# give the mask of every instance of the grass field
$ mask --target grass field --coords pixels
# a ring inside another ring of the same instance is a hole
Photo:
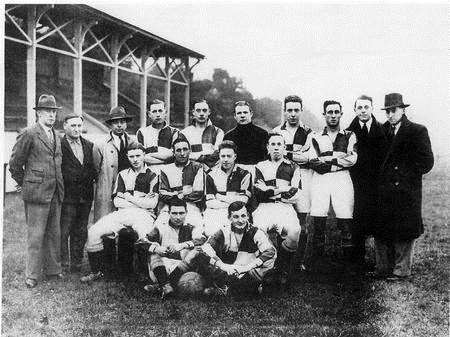
[[[417,244],[413,279],[409,281],[394,284],[383,281],[373,281],[362,276],[332,275],[317,277],[300,274],[296,276],[294,286],[287,292],[274,292],[262,298],[190,299],[175,299],[163,302],[144,293],[140,284],[116,281],[101,281],[90,286],[79,283],[79,274],[71,275],[64,281],[47,281],[39,283],[38,287],[28,291],[24,284],[26,233],[22,202],[17,194],[7,194],[4,211],[3,246],[2,311],[2,336],[253,336],[406,336],[449,336],[449,302],[448,293],[449,277],[450,235],[448,225],[448,201],[450,197],[448,189],[449,165],[438,159],[432,172],[424,178],[423,206],[426,231]]]

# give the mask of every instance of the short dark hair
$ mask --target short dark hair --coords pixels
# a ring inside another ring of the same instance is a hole
[[[284,108],[282,109],[286,110],[286,104],[289,102],[297,102],[301,104],[301,108],[303,109],[303,105],[302,100],[299,96],[295,95],[290,95],[286,97],[285,96],[284,103]]]
[[[143,151],[145,154],[145,147],[140,143],[137,142],[134,142],[130,143],[127,147],[127,152],[133,150],[138,150],[138,149]]]
[[[187,206],[186,201],[177,198],[173,198],[173,199],[169,204],[169,212],[172,208],[173,207],[184,207],[186,211],[187,210]]]
[[[218,148],[219,152],[223,149],[232,149],[236,154],[237,152],[237,148],[236,144],[232,141],[230,140],[224,140],[219,146]]]
[[[359,100],[368,100],[370,101],[372,106],[373,106],[373,101],[372,97],[366,95],[362,95],[360,96],[355,100],[354,105],[354,109],[356,109],[356,102]]]
[[[342,110],[342,106],[340,102],[333,100],[326,100],[323,104],[323,110],[325,114],[326,112],[327,105],[328,106],[333,104],[337,104],[339,105],[341,112]]]
[[[192,111],[195,107],[195,104],[202,103],[206,103],[210,109],[209,104],[205,98],[200,98],[198,99],[194,99],[192,102]]]
[[[234,107],[234,113],[235,111],[237,106],[246,106],[248,107],[250,112],[252,112],[252,109],[250,105],[247,101],[242,100],[240,101],[235,102]]]
[[[172,149],[174,149],[176,144],[184,142],[188,144],[189,150],[191,147],[191,146],[188,140],[184,137],[179,137],[173,141],[172,145]]]
[[[165,102],[161,100],[157,99],[154,99],[149,103],[147,111],[148,110],[150,110],[151,105],[159,104],[163,104],[165,108]]]
[[[228,216],[230,217],[232,212],[233,212],[243,209],[241,208],[245,208],[248,214],[249,212],[246,203],[242,201],[233,201],[228,207]]]
[[[268,145],[270,138],[275,137],[273,136],[278,136],[282,138],[283,138],[283,139],[285,143],[285,140],[282,134],[278,133],[279,132],[275,132],[271,131],[273,132],[269,132],[266,145]]]

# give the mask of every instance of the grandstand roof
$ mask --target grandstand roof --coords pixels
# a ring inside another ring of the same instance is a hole
[[[137,45],[158,46],[154,51],[155,56],[185,57],[186,56],[199,59],[203,59],[205,56],[197,52],[156,35],[136,26],[117,18],[90,6],[81,4],[57,4],[52,8],[52,12],[57,15],[82,17],[87,20],[94,20],[98,21],[97,25],[97,29],[102,29],[106,32],[116,31],[126,34],[133,34],[133,39]],[[26,17],[26,6],[22,6],[22,8],[15,11],[15,15]],[[16,5],[6,5],[7,9]]]

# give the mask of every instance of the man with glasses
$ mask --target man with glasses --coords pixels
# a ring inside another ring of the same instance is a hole
[[[25,273],[26,277],[25,283],[27,287],[34,288],[43,268],[46,275],[50,277],[62,278],[60,247],[60,222],[61,206],[64,196],[63,176],[61,170],[62,155],[60,139],[53,127],[56,120],[57,111],[62,108],[57,106],[54,95],[40,95],[36,108],[37,122],[32,126],[27,128],[20,133],[12,150],[9,166],[12,178],[17,182],[17,189],[22,192],[22,197],[24,201],[27,227],[27,252]]]
[[[205,169],[208,169],[212,167],[217,163],[218,157],[218,145],[222,142],[224,135],[223,130],[213,125],[209,117],[211,113],[208,103],[203,99],[195,102],[192,113],[193,117],[192,125],[185,128],[182,133],[187,139],[191,145],[191,150],[190,159],[201,163],[205,165]]]
[[[353,250],[351,235],[351,221],[353,216],[354,194],[352,181],[348,169],[356,163],[357,159],[356,146],[356,137],[354,133],[340,128],[340,120],[343,114],[341,104],[333,100],[326,100],[323,105],[324,115],[326,126],[323,131],[312,136],[309,154],[309,164],[314,171],[311,184],[311,202],[312,230],[310,234],[312,250],[308,255],[308,262],[313,264],[323,262],[321,258],[324,254],[325,234],[326,221],[329,210],[330,202],[336,215],[338,228],[341,232],[341,247],[344,260],[348,261]]]
[[[268,134],[265,130],[253,124],[252,121],[253,113],[248,102],[243,101],[239,101],[235,103],[234,113],[234,117],[237,122],[237,126],[225,134],[224,139],[233,141],[237,147],[237,156],[236,163],[240,165],[242,168],[246,169],[254,175],[254,167],[257,163],[266,159],[267,155],[267,150],[265,144],[267,144]]]
[[[145,158],[146,163],[151,166],[153,170],[158,173],[161,165],[169,163],[173,160],[173,153],[171,147],[174,140],[180,136],[179,130],[167,124],[167,113],[164,102],[157,99],[154,99],[150,104],[147,114],[148,118],[150,121],[150,125],[141,128],[136,132],[137,141],[143,145],[146,153]]]
[[[362,269],[369,268],[365,262],[365,240],[367,236],[372,235],[374,224],[379,212],[377,204],[378,199],[377,194],[380,168],[385,156],[387,143],[386,136],[381,124],[378,122],[373,114],[373,106],[372,97],[362,95],[357,98],[354,104],[354,110],[356,115],[347,130],[354,132],[357,138],[358,158],[356,164],[349,169],[353,184],[355,197],[354,212],[354,224],[352,234],[352,238],[354,245],[354,252],[353,261]]]
[[[295,206],[300,224],[302,229],[299,240],[298,254],[297,258],[299,263],[298,267],[302,270],[304,269],[303,262],[306,243],[307,239],[306,229],[306,221],[307,215],[310,211],[310,185],[313,171],[308,166],[308,157],[307,153],[309,149],[312,131],[308,126],[304,125],[300,119],[303,109],[303,103],[301,97],[294,95],[289,95],[284,100],[284,123],[273,130],[275,132],[281,134],[284,138],[286,145],[286,153],[285,157],[298,165],[300,169],[302,188],[298,199]]]
[[[405,109],[410,104],[404,104],[402,95],[398,93],[390,93],[385,96],[385,105],[382,109],[386,111],[387,122],[383,126],[388,138],[388,146],[387,154],[381,166],[379,185],[379,210],[380,214],[378,224],[375,233],[376,255],[377,263],[375,277],[386,277],[392,281],[407,279],[411,274],[414,242],[424,231],[421,212],[422,204],[422,176],[432,170],[434,159],[428,132],[425,126],[411,122],[405,115]]]

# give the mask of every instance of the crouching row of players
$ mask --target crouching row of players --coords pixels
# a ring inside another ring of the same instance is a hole
[[[245,203],[241,201],[232,202],[228,208],[228,218],[231,222],[226,226],[222,227],[207,239],[198,229],[185,222],[186,210],[186,203],[181,200],[173,203],[169,206],[169,223],[156,226],[149,235],[149,241],[144,240],[139,243],[148,253],[150,276],[155,283],[147,285],[143,288],[149,292],[156,293],[161,292],[162,296],[166,297],[173,293],[180,278],[184,273],[194,270],[199,272],[204,278],[208,286],[203,292],[208,295],[216,294],[225,296],[229,287],[258,291],[262,290],[262,283],[266,274],[274,268],[277,254],[275,249],[265,232],[251,224],[249,214]]]
[[[89,228],[86,248],[92,272],[80,281],[89,282],[103,277],[104,267],[104,240],[107,236],[114,238],[123,228],[131,228],[137,235],[137,244],[148,252],[148,263],[151,276],[165,295],[172,293],[172,288],[182,274],[192,268],[199,269],[214,286],[205,292],[211,292],[215,289],[223,293],[227,285],[245,282],[259,287],[265,275],[277,263],[277,274],[282,284],[287,284],[291,262],[297,249],[300,227],[293,205],[299,196],[300,174],[298,167],[283,158],[284,140],[281,135],[274,135],[269,138],[268,151],[271,158],[256,165],[255,184],[253,189],[251,173],[235,165],[236,149],[234,142],[224,141],[219,148],[219,163],[205,177],[201,165],[189,160],[190,146],[186,140],[180,139],[173,142],[174,162],[162,168],[159,177],[144,163],[145,151],[141,144],[131,144],[126,152],[132,168],[121,171],[118,176],[113,196],[113,201],[118,210],[107,215]],[[267,236],[272,233],[279,238],[278,253]],[[255,226],[252,225],[247,207],[254,209],[253,216]],[[158,209],[158,200],[163,205],[156,220],[154,210]],[[202,214],[200,204],[206,198],[206,208]],[[251,205],[254,200],[258,201],[259,205]],[[147,290],[152,291],[154,287],[148,285]],[[253,190],[255,198],[250,199]]]

